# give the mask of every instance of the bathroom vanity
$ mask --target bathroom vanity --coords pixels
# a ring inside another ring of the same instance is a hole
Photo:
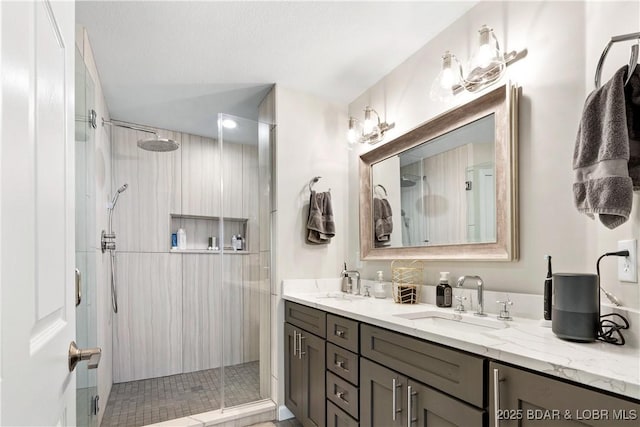
[[[472,314],[447,318],[447,311],[426,304],[408,305],[326,291],[309,292],[299,286],[285,286],[285,404],[304,425],[351,426],[478,426],[543,425],[636,426],[640,419],[640,367],[638,349],[619,347],[598,343],[580,344],[560,340],[532,320],[518,319],[511,323],[485,317],[480,323],[471,320]]]

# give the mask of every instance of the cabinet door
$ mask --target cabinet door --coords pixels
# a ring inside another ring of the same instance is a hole
[[[302,359],[299,358],[297,351],[298,340],[296,328],[285,322],[285,345],[284,349],[285,355],[285,406],[300,420],[303,414],[303,399],[304,395],[303,390],[303,378]]]
[[[327,403],[327,427],[358,427],[359,423],[331,402],[329,400]]]
[[[415,381],[409,380],[406,392],[407,394],[406,398],[409,403],[407,412],[411,419],[411,425],[435,427],[452,427],[457,426],[461,427],[474,426],[481,427],[487,425],[486,416],[486,412],[453,398]]]
[[[490,427],[525,426],[599,426],[603,427],[624,426],[638,426],[640,414],[640,404],[584,388],[523,370],[492,362],[489,370],[490,390]],[[497,396],[498,405],[496,408],[496,400],[494,396]]]
[[[362,427],[379,426],[391,427],[407,425],[406,410],[406,402],[407,378],[366,359],[360,358],[360,422]]]
[[[325,426],[326,413],[325,392],[325,365],[326,357],[324,340],[304,330],[297,329],[298,334],[302,334],[298,337],[299,343],[297,347],[301,349],[302,373],[302,389],[304,395],[302,399],[304,403],[302,416],[297,418],[302,422],[304,426]]]

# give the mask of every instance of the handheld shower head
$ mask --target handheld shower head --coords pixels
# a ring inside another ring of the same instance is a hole
[[[108,206],[109,214],[109,231],[110,235],[113,231],[112,230],[112,217],[114,209],[120,194],[125,191],[128,187],[128,186],[127,182],[117,189],[117,190],[113,197],[111,202]]]
[[[110,206],[110,210],[113,210],[115,206],[120,194],[125,191],[128,187],[128,184],[124,183],[121,187],[120,186],[117,190],[112,199]]]

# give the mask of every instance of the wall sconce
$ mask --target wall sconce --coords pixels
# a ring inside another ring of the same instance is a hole
[[[347,137],[349,144],[352,145],[358,142],[363,143],[375,144],[381,141],[386,131],[395,127],[395,123],[382,122],[378,113],[368,105],[364,110],[364,120],[361,127],[357,119],[353,117],[349,117],[349,127]],[[375,114],[375,118],[371,115]]]
[[[446,51],[442,58],[442,69],[431,86],[430,97],[435,100],[445,101],[451,98],[456,94],[465,90],[469,92],[476,92],[499,80],[503,75],[507,66],[527,55],[527,49],[518,52],[514,51],[503,54],[492,28],[483,25],[479,30],[479,43],[469,62],[467,76],[463,75],[462,67],[454,54]]]

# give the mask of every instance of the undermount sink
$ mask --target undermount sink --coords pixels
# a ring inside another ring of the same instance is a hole
[[[411,320],[422,320],[430,323],[435,326],[450,327],[460,330],[472,332],[485,332],[493,330],[505,329],[509,327],[507,323],[491,317],[477,317],[472,314],[463,314],[434,311],[424,311],[420,312],[399,314],[393,316]]]
[[[365,298],[363,295],[359,295],[341,292],[328,292],[317,296],[316,298],[323,299],[327,298],[330,299],[341,300],[352,301],[357,300],[361,300]]]

